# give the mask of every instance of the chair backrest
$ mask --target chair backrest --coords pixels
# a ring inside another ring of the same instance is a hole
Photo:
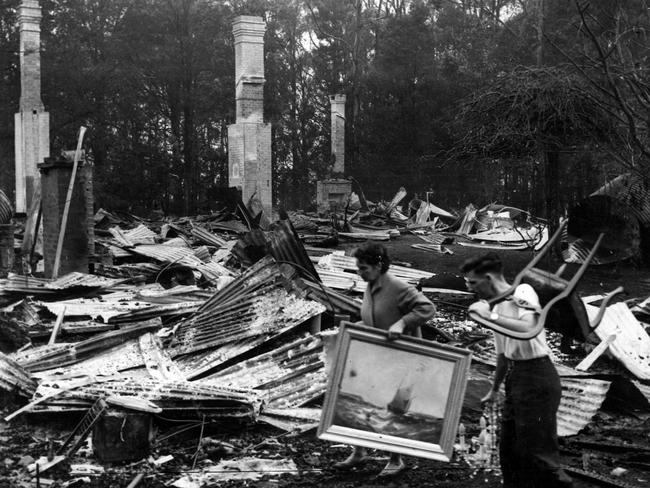
[[[567,335],[578,340],[585,340],[590,331],[588,316],[583,302],[574,290],[566,297],[553,304],[547,315],[546,325],[547,329]],[[522,283],[526,283],[533,287],[537,293],[540,300],[540,305],[544,307],[567,288],[569,282],[558,276],[548,271],[536,268],[527,269],[522,279]]]

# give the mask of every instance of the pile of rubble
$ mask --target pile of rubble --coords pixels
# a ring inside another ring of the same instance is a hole
[[[95,454],[101,460],[138,459],[146,454],[148,445],[132,454],[127,448],[115,455],[116,439],[109,439],[114,415],[139,415],[191,423],[211,421],[248,425],[263,421],[287,432],[313,429],[320,417],[319,402],[326,389],[328,367],[339,320],[357,320],[365,284],[356,274],[355,260],[342,252],[303,244],[324,236],[367,239],[385,231],[360,226],[394,225],[398,233],[425,231],[421,236],[429,246],[442,246],[440,237],[471,240],[501,228],[501,236],[528,224],[510,225],[508,219],[522,218],[530,223],[529,217],[504,208],[484,209],[458,219],[427,202],[421,202],[411,223],[399,224],[398,196],[389,205],[348,219],[350,233],[336,231],[335,222],[319,222],[315,217],[294,213],[262,230],[247,216],[220,213],[192,218],[153,221],[102,211],[96,213],[94,273],[72,273],[54,280],[12,274],[0,281],[0,388],[14,407],[4,420],[10,421],[28,412],[33,415],[66,412],[86,414],[77,428],[58,444],[54,455],[35,460],[30,470],[42,472],[63,461],[74,461],[77,450],[92,431]],[[593,420],[615,383],[628,382],[640,396],[650,403],[650,341],[643,325],[623,302],[609,307],[596,334],[603,343],[580,362],[554,348],[561,365],[563,395],[558,422],[562,436],[575,435]],[[489,383],[490,368],[496,363],[492,347],[473,322],[443,312],[428,325],[429,338],[472,348],[474,359],[464,411],[482,411],[478,400]],[[390,269],[395,276],[412,284],[435,282],[433,273],[395,264]],[[628,372],[598,369],[597,354],[611,354]],[[588,315],[596,313],[591,304],[600,297],[590,297],[585,304]],[[633,310],[640,317],[648,314],[645,301]],[[539,243],[539,228],[524,240]],[[175,486],[201,486],[189,479]],[[465,300],[461,286],[453,292]],[[147,433],[134,424],[133,432]],[[508,237],[495,242],[508,243]]]
[[[13,274],[0,281],[0,351],[0,389],[18,408],[5,417],[8,422],[25,413],[87,412],[86,424],[98,426],[109,421],[108,412],[117,410],[184,420],[198,416],[212,420],[252,423],[263,421],[289,430],[313,427],[320,417],[320,410],[314,402],[323,396],[327,384],[326,359],[336,330],[321,332],[322,325],[330,326],[342,319],[358,320],[363,285],[356,277],[354,259],[338,254],[308,255],[290,221],[279,221],[265,230],[250,228],[240,219],[220,219],[218,215],[156,222],[101,211],[96,214],[94,274],[74,272],[53,280]],[[432,274],[397,266],[398,277],[412,282]],[[76,454],[64,448],[70,442],[59,445],[57,463]],[[31,467],[42,472],[56,464],[46,458]],[[110,442],[95,448],[98,458],[107,459]],[[80,445],[90,431],[76,432],[75,444]]]

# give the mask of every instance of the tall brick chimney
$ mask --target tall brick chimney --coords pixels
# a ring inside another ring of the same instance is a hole
[[[245,204],[254,194],[261,201],[265,214],[270,218],[272,202],[271,141],[271,125],[264,123],[263,101],[264,73],[264,35],[266,27],[261,17],[249,16],[238,16],[233,23],[233,32],[235,40],[236,123],[228,126],[229,185],[240,188]]]
[[[345,172],[345,110],[346,94],[336,94],[330,96],[331,110],[331,153],[334,158],[333,173],[341,175]]]
[[[331,154],[334,162],[329,179],[317,181],[316,190],[316,201],[318,213],[327,214],[332,211],[339,212],[344,208],[351,193],[351,181],[347,179],[342,178],[345,172],[345,110],[346,94],[335,94],[329,96],[331,107],[331,129],[330,133],[331,145]]]
[[[34,190],[38,183],[40,178],[37,164],[49,156],[49,114],[45,112],[41,96],[40,49],[40,29],[41,9],[37,0],[22,0],[18,10],[18,19],[20,35],[20,48],[21,92],[19,110],[15,115],[15,165],[16,187],[16,212],[24,213],[29,209]]]

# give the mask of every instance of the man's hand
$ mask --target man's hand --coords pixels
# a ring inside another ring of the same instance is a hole
[[[406,325],[402,319],[400,319],[392,325],[390,327],[388,330],[388,339],[390,340],[394,340],[400,337],[400,336],[403,332]]]
[[[484,318],[489,318],[491,312],[489,303],[483,299],[479,301],[475,302],[470,305],[468,310],[475,313]]]
[[[490,389],[490,391],[482,398],[481,399],[481,403],[488,403],[490,404],[495,402],[498,398],[498,391],[493,390],[495,389]]]

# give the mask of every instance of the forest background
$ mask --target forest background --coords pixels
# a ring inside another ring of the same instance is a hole
[[[540,216],[554,216],[620,173],[631,170],[646,176],[650,152],[649,5],[639,0],[41,0],[43,102],[51,118],[51,155],[74,147],[79,126],[87,126],[86,147],[95,165],[95,204],[113,210],[128,210],[143,215],[156,208],[175,215],[216,210],[220,189],[227,185],[227,126],[235,121],[234,44],[231,21],[238,15],[261,15],[266,22],[265,51],[265,120],[272,124],[274,203],[289,209],[312,208],[316,181],[331,174],[329,94],[346,93],[346,175],[355,178],[369,200],[390,199],[400,185],[424,199],[426,191],[437,205],[454,210],[495,202],[521,207]],[[14,165],[14,118],[20,97],[19,36],[16,21],[17,0],[0,0],[0,186],[12,194]]]

